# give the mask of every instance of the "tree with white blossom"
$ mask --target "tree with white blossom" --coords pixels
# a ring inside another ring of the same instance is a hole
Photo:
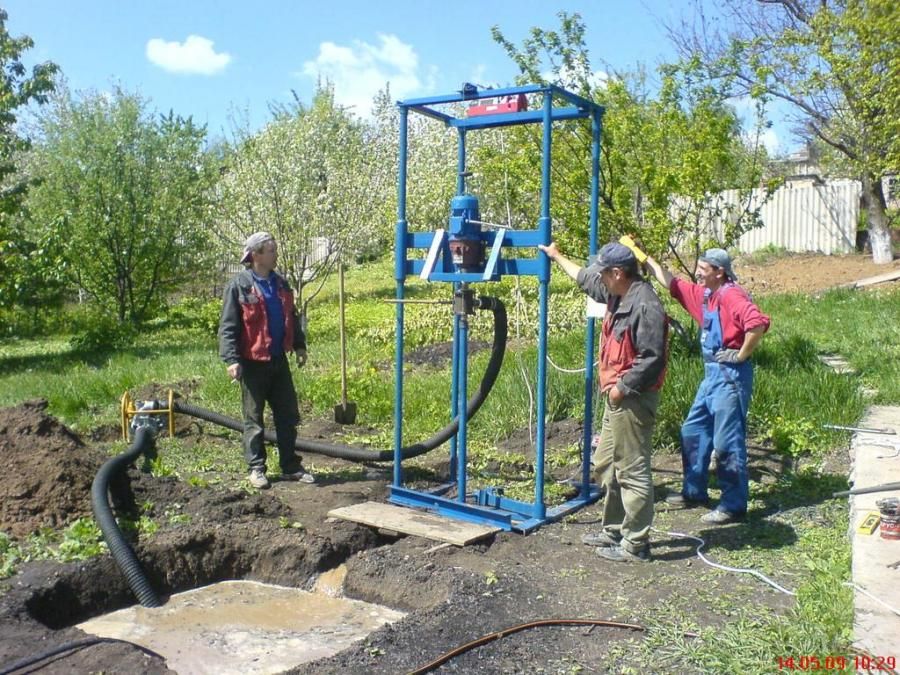
[[[374,154],[368,151],[365,125],[336,103],[332,87],[319,86],[309,107],[297,101],[293,106],[274,110],[272,119],[259,133],[250,133],[246,126],[236,130],[234,146],[225,161],[217,195],[216,222],[221,240],[232,252],[253,231],[269,231],[279,242],[279,268],[297,290],[298,304],[305,307],[340,261],[348,259],[385,241],[384,190],[379,188],[378,173]]]

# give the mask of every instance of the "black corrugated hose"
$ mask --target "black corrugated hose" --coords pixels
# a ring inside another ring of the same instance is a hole
[[[142,606],[147,607],[158,607],[163,604],[152,588],[136,556],[119,529],[108,500],[108,487],[110,479],[119,472],[124,472],[126,467],[142,454],[154,449],[155,433],[152,428],[142,426],[136,430],[132,444],[125,452],[108,460],[97,473],[93,482],[91,492],[93,514],[113,557]]]
[[[481,406],[492,388],[498,375],[504,358],[508,331],[507,311],[504,304],[499,299],[482,296],[478,301],[479,309],[492,311],[494,316],[494,334],[491,356],[477,392],[467,402],[467,419],[471,419]],[[297,439],[296,448],[302,451],[359,462],[379,462],[392,461],[394,456],[393,450],[375,450]],[[424,454],[440,446],[454,436],[458,429],[458,418],[454,418],[452,422],[424,441],[401,448],[401,459],[407,459]],[[175,412],[187,414],[239,432],[243,431],[243,422],[209,410],[175,400],[172,407]],[[269,431],[265,435],[266,442],[275,443],[276,439],[274,432]]]

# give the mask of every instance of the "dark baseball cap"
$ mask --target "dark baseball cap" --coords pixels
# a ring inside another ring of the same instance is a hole
[[[601,271],[614,267],[633,268],[637,267],[637,260],[632,250],[620,243],[616,242],[612,242],[605,245],[600,249],[595,263]]]

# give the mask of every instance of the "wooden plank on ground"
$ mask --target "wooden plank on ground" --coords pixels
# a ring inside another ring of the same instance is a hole
[[[874,276],[838,285],[838,288],[860,288],[893,281],[900,279],[900,270],[894,270]]]
[[[377,502],[367,502],[330,510],[328,516],[338,518],[371,526],[386,529],[461,546],[477,541],[499,531],[499,528],[454,519],[417,509]]]
[[[893,281],[900,279],[900,270],[895,270],[895,271],[882,274],[864,279],[859,280],[854,283],[857,288]]]

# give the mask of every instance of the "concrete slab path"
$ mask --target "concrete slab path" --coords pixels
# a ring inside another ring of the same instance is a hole
[[[850,518],[852,549],[852,578],[855,585],[854,596],[855,619],[854,624],[854,643],[857,648],[875,657],[892,657],[900,665],[900,539],[883,539],[880,525],[872,535],[859,534],[856,529],[869,512],[878,511],[876,502],[887,497],[900,497],[900,490],[850,496]],[[890,483],[900,482],[900,407],[888,406],[873,406],[858,425],[863,428],[892,430],[899,433],[892,435],[858,432],[854,433],[850,451],[852,463],[850,477],[854,489]]]

